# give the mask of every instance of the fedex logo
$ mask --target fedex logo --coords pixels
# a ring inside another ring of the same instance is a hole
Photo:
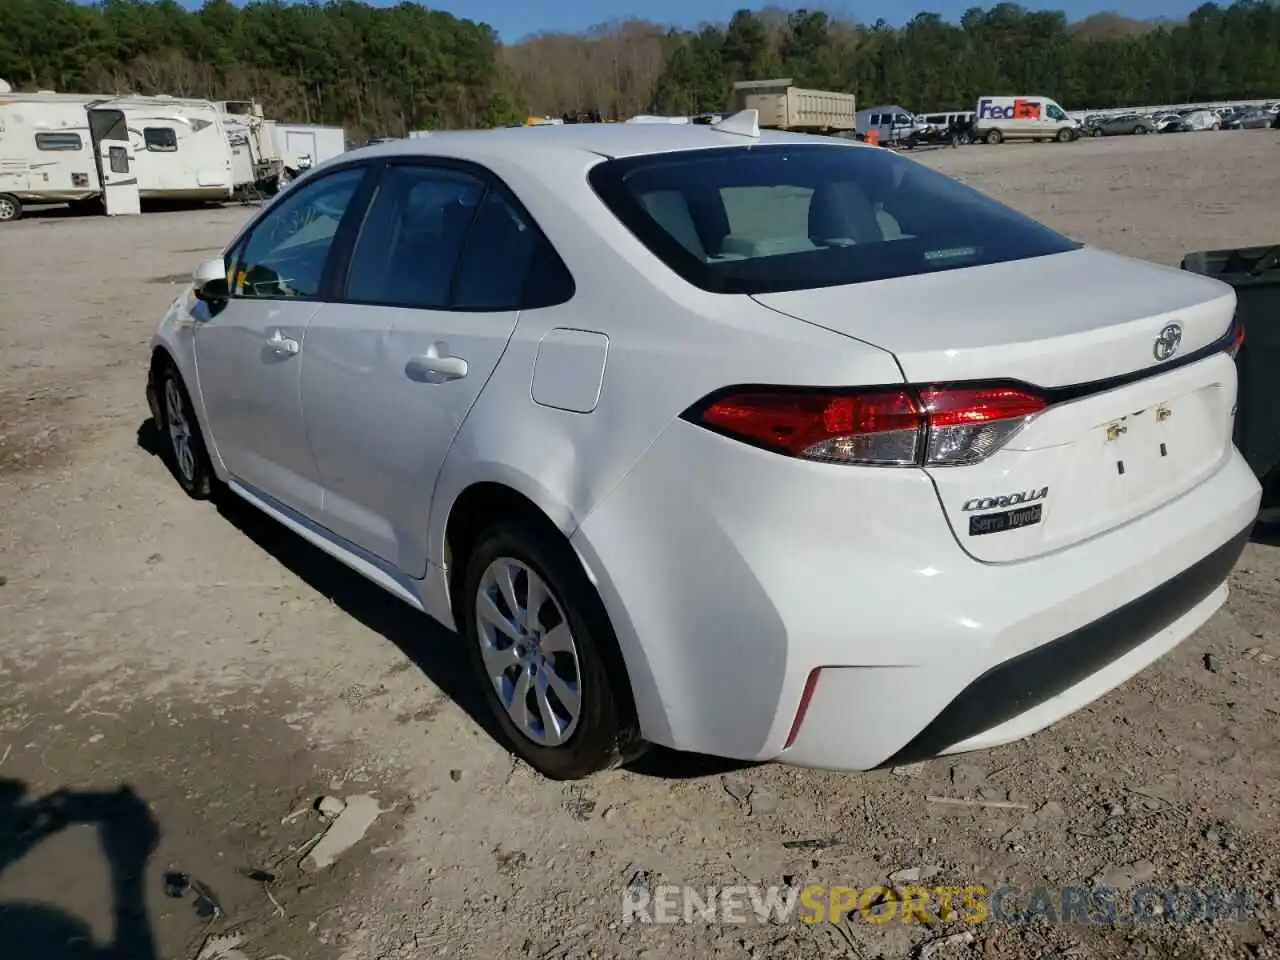
[[[1039,101],[1023,99],[1014,99],[1010,102],[1001,104],[992,99],[983,99],[979,105],[978,115],[979,119],[1028,120],[1039,120],[1041,116],[1041,105]]]

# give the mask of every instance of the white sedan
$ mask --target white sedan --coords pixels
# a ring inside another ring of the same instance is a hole
[[[172,305],[154,338],[148,394],[180,484],[195,498],[225,488],[460,636],[515,753],[551,778],[578,778],[630,758],[650,743],[727,757],[856,770],[992,746],[1027,736],[1101,696],[1176,646],[1220,608],[1258,508],[1260,488],[1231,441],[1237,386],[1233,289],[1211,279],[1085,247],[911,160],[848,141],[760,131],[750,110],[715,125],[582,125],[439,134],[350,152],[312,169],[251,220]]]

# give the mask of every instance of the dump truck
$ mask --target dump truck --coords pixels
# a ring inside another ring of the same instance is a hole
[[[794,86],[791,79],[776,79],[738,82],[733,87],[733,110],[753,109],[759,112],[759,127],[804,132],[846,132],[855,130],[855,96],[850,93],[805,89]]]

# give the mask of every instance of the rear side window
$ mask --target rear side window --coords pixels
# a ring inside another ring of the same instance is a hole
[[[590,170],[589,181],[608,208],[668,267],[694,285],[711,292],[749,294],[853,284],[1050,255],[1079,248],[1079,244],[968,187],[889,151],[859,146],[787,144],[653,154],[602,162]]]
[[[568,301],[573,294],[573,284],[562,262],[532,223],[515,208],[499,190],[492,188],[481,204],[470,234],[456,279],[452,307],[463,310],[502,311],[548,306]]]

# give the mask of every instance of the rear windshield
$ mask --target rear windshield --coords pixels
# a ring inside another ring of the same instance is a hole
[[[1038,257],[1078,249],[1077,243],[963,185],[888,150],[820,143],[737,147],[655,154],[605,161],[590,170],[590,183],[609,209],[669,268],[699,288],[718,293],[754,294],[859,283]]]

